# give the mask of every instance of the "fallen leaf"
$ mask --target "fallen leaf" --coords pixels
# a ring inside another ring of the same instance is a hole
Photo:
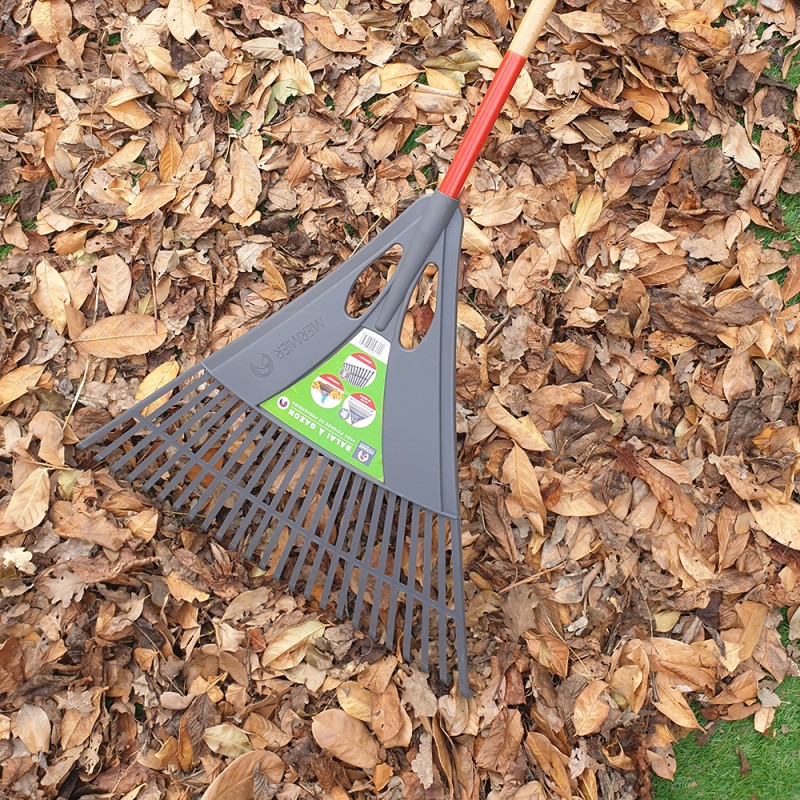
[[[49,507],[50,477],[47,468],[35,468],[27,477],[20,486],[13,491],[10,501],[5,511],[5,521],[18,527],[22,531],[28,531],[40,524],[46,516]]]
[[[578,696],[575,702],[573,717],[576,735],[585,736],[599,731],[609,714],[611,708],[602,696],[608,691],[608,684],[603,681],[591,681]]]
[[[314,716],[312,723],[312,735],[319,746],[347,764],[365,769],[371,769],[379,763],[379,745],[362,722],[350,716],[340,709],[328,709]]]
[[[269,783],[278,785],[282,780],[285,770],[284,762],[274,753],[262,750],[253,750],[239,756],[220,773],[208,787],[200,800],[256,800],[254,776],[259,775],[265,776]]]
[[[103,358],[122,358],[133,355],[148,353],[163,344],[167,336],[167,331],[163,323],[148,316],[137,314],[123,314],[104,318],[86,328],[76,340],[76,347],[87,354]]]
[[[202,735],[203,740],[213,752],[232,758],[236,758],[253,749],[246,733],[228,722],[218,725],[207,728]]]
[[[34,388],[45,371],[45,365],[23,365],[0,377],[0,404],[5,405],[25,395],[30,389]]]

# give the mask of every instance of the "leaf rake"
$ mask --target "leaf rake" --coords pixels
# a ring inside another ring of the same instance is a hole
[[[178,510],[203,519],[202,528],[243,558],[256,563],[275,581],[283,581],[391,649],[399,647],[405,660],[416,657],[424,671],[437,661],[441,680],[449,682],[452,642],[460,692],[469,695],[455,436],[455,342],[458,265],[462,225],[458,195],[555,1],[533,0],[438,191],[418,199],[386,229],[333,272],[271,318],[178,377],[80,443],[85,448],[112,438],[94,457]],[[403,318],[420,275],[430,263],[438,268],[438,304],[427,334],[415,349],[399,344]],[[385,289],[361,317],[353,318],[345,309],[358,276],[398,244],[404,253]]]

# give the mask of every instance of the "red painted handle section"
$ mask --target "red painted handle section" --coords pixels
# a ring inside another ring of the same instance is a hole
[[[465,135],[447,172],[438,189],[442,193],[452,198],[457,198],[470,171],[478,157],[491,130],[503,107],[526,61],[526,57],[509,50],[505,55]]]

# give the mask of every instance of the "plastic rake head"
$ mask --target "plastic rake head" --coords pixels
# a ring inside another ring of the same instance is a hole
[[[172,510],[203,517],[202,527],[227,547],[262,567],[269,577],[305,594],[392,650],[402,631],[402,654],[408,661],[417,650],[419,664],[425,672],[437,660],[442,681],[449,681],[448,642],[455,640],[458,664],[466,665],[465,632],[457,623],[451,575],[460,575],[460,558],[454,564],[450,538],[459,538],[458,521],[403,499],[384,486],[328,457],[275,423],[259,408],[247,404],[200,367],[184,374],[83,442],[82,448],[115,437],[96,454],[95,460],[109,462],[110,469],[171,504]],[[462,677],[462,692],[470,691]]]

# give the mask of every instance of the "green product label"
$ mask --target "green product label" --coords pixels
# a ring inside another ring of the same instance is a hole
[[[330,358],[289,388],[265,401],[262,406],[288,428],[301,434],[319,449],[332,454],[351,464],[364,473],[382,482],[384,477],[382,458],[382,423],[386,370],[391,342],[375,332],[363,329],[357,335]]]

